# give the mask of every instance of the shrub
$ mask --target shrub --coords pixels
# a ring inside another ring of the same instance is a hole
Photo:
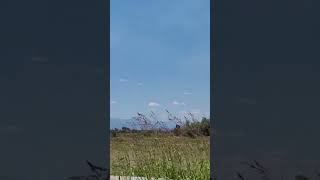
[[[176,127],[172,130],[168,129],[164,121],[160,121],[157,117],[153,111],[149,117],[146,115],[137,112],[137,116],[132,118],[134,120],[132,124],[139,127],[140,129],[139,130],[135,130],[135,128],[131,129],[126,127],[122,127],[122,131],[121,129],[120,132],[129,132],[133,133],[138,132],[142,134],[140,135],[146,136],[150,136],[154,134],[165,133],[171,133],[176,136],[180,136],[182,135],[187,137],[191,137],[193,138],[197,136],[210,136],[210,119],[204,117],[200,120],[197,120],[192,113],[188,113],[189,117],[184,116],[185,120],[185,121],[173,115],[167,110],[166,110],[168,114],[168,120],[175,123]]]
[[[175,128],[173,131],[174,135],[177,136],[181,136],[182,133],[180,128]]]
[[[117,132],[113,131],[111,131],[111,137],[117,137]]]
[[[186,136],[191,138],[195,138],[196,136],[192,131],[188,130],[186,133]]]
[[[147,130],[145,131],[143,131],[143,136],[149,137],[153,135],[152,134],[155,132],[148,130],[150,131]]]

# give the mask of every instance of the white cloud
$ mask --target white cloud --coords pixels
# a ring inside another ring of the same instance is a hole
[[[177,117],[182,118],[184,121],[184,117],[187,117],[188,119],[192,119],[192,116],[191,118],[190,113],[192,114],[193,118],[194,118],[197,120],[201,120],[203,117],[210,118],[210,116],[209,112],[207,112],[203,113],[200,109],[192,109],[190,110],[182,110],[177,112]]]
[[[171,103],[174,105],[179,105],[184,106],[187,105],[183,102],[179,102],[175,100]]]
[[[172,103],[173,105],[177,105],[180,104],[176,101],[173,101]]]
[[[112,99],[111,104],[116,104],[118,102],[113,100]]]
[[[128,80],[124,78],[120,78],[120,80],[118,81],[123,82],[127,82]]]
[[[161,105],[155,102],[151,102],[147,105],[150,107],[159,107]]]
[[[186,91],[182,94],[187,95],[191,95],[193,93]]]
[[[184,110],[183,111],[179,111],[178,113],[180,117],[181,116],[182,117],[187,115],[188,113],[188,111]]]
[[[136,84],[139,86],[142,86],[144,84],[140,82]]]
[[[192,109],[190,112],[193,114],[200,114],[201,112],[201,110],[199,109]]]
[[[208,118],[210,118],[210,112],[205,112],[205,116]]]

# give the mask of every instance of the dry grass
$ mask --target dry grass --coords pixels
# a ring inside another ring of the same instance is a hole
[[[151,178],[150,177],[172,179],[189,179],[206,180],[210,178],[210,162],[209,137],[198,137],[193,139],[185,137],[177,137],[169,135],[160,135],[147,137],[145,136],[131,134],[130,136],[120,136],[111,138],[111,175],[128,176],[141,176]]]

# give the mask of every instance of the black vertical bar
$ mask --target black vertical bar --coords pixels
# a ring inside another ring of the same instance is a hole
[[[105,48],[104,46],[105,52],[105,80],[106,104],[106,122],[107,120],[106,126],[107,130],[106,141],[106,167],[109,171],[108,173],[108,177],[110,177],[109,172],[110,174],[110,132],[109,134],[110,128],[110,0],[105,0],[106,11],[105,12],[105,28],[107,32],[105,34]]]
[[[215,113],[214,108],[215,108],[214,104],[214,98],[216,87],[216,61],[215,57],[216,53],[215,39],[216,35],[215,26],[215,12],[216,14],[215,8],[215,4],[216,0],[212,0],[211,2],[210,0],[210,129],[211,133],[210,138],[210,175],[211,179],[214,179],[215,175],[214,156],[214,143],[215,145],[214,136],[214,129],[215,123],[214,125],[215,120],[214,117]]]

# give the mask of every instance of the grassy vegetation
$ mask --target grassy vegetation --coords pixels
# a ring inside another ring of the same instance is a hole
[[[165,123],[157,119],[156,115],[152,111],[149,117],[143,114],[138,113],[138,116],[134,117],[134,125],[139,126],[139,130],[123,127],[122,130],[111,130],[111,142],[110,146],[111,158],[111,167],[110,174],[120,176],[135,176],[151,178],[156,178],[192,180],[206,180],[210,179],[210,123],[209,119],[204,118],[200,121],[196,120],[190,112],[189,118],[185,117],[185,122],[174,116],[168,112],[168,119],[176,124],[176,128],[172,129],[167,128]]]
[[[141,114],[136,119],[141,125],[140,130],[132,129],[124,127],[120,130],[117,129],[111,130],[110,153],[111,163],[111,170],[94,166],[88,162],[93,174],[88,176],[77,176],[69,178],[71,179],[87,179],[106,180],[109,173],[115,176],[126,176],[145,177],[149,179],[153,178],[157,178],[177,180],[206,180],[210,179],[210,123],[209,119],[204,118],[200,121],[186,119],[185,123],[181,123],[179,119],[172,118],[177,124],[176,128],[172,129],[163,128],[155,125],[160,124],[164,124],[157,122],[151,125],[151,121]],[[234,172],[237,178],[234,179],[244,180],[253,179],[272,180],[270,171],[257,161],[245,163],[249,171],[238,172]],[[305,180],[320,179],[320,173],[316,172],[314,178],[309,178],[302,175],[295,176],[294,180]],[[253,174],[256,178],[247,178]]]
[[[154,134],[147,136],[141,133],[119,133],[118,137],[111,137],[111,175],[128,176],[137,176],[173,179],[177,180],[181,179],[200,180],[208,180],[210,177],[210,160],[209,156],[210,152],[209,137],[199,137],[193,138],[181,136],[175,136],[171,134]]]
[[[124,127],[120,130],[117,129],[111,130],[110,153],[111,163],[111,170],[94,166],[88,162],[89,165],[94,174],[89,176],[82,176],[72,177],[69,179],[102,179],[106,180],[109,173],[115,176],[129,176],[153,178],[160,178],[176,180],[206,180],[210,179],[210,123],[209,119],[203,118],[199,121],[195,120],[190,113],[191,120],[185,117],[184,124],[180,119],[173,116],[169,112],[169,119],[177,124],[176,128],[172,129],[165,128],[164,123],[156,119],[152,113],[151,116],[155,121],[151,121],[147,116],[138,113],[138,116],[134,118],[140,127],[140,130]],[[257,177],[253,179],[272,180],[269,170],[257,161],[245,163],[249,171],[243,172],[234,172],[237,178],[235,179],[244,180],[252,179],[247,177],[253,174]],[[298,180],[313,180],[302,175],[298,175],[293,179]],[[316,172],[316,179],[320,179],[320,173]]]

